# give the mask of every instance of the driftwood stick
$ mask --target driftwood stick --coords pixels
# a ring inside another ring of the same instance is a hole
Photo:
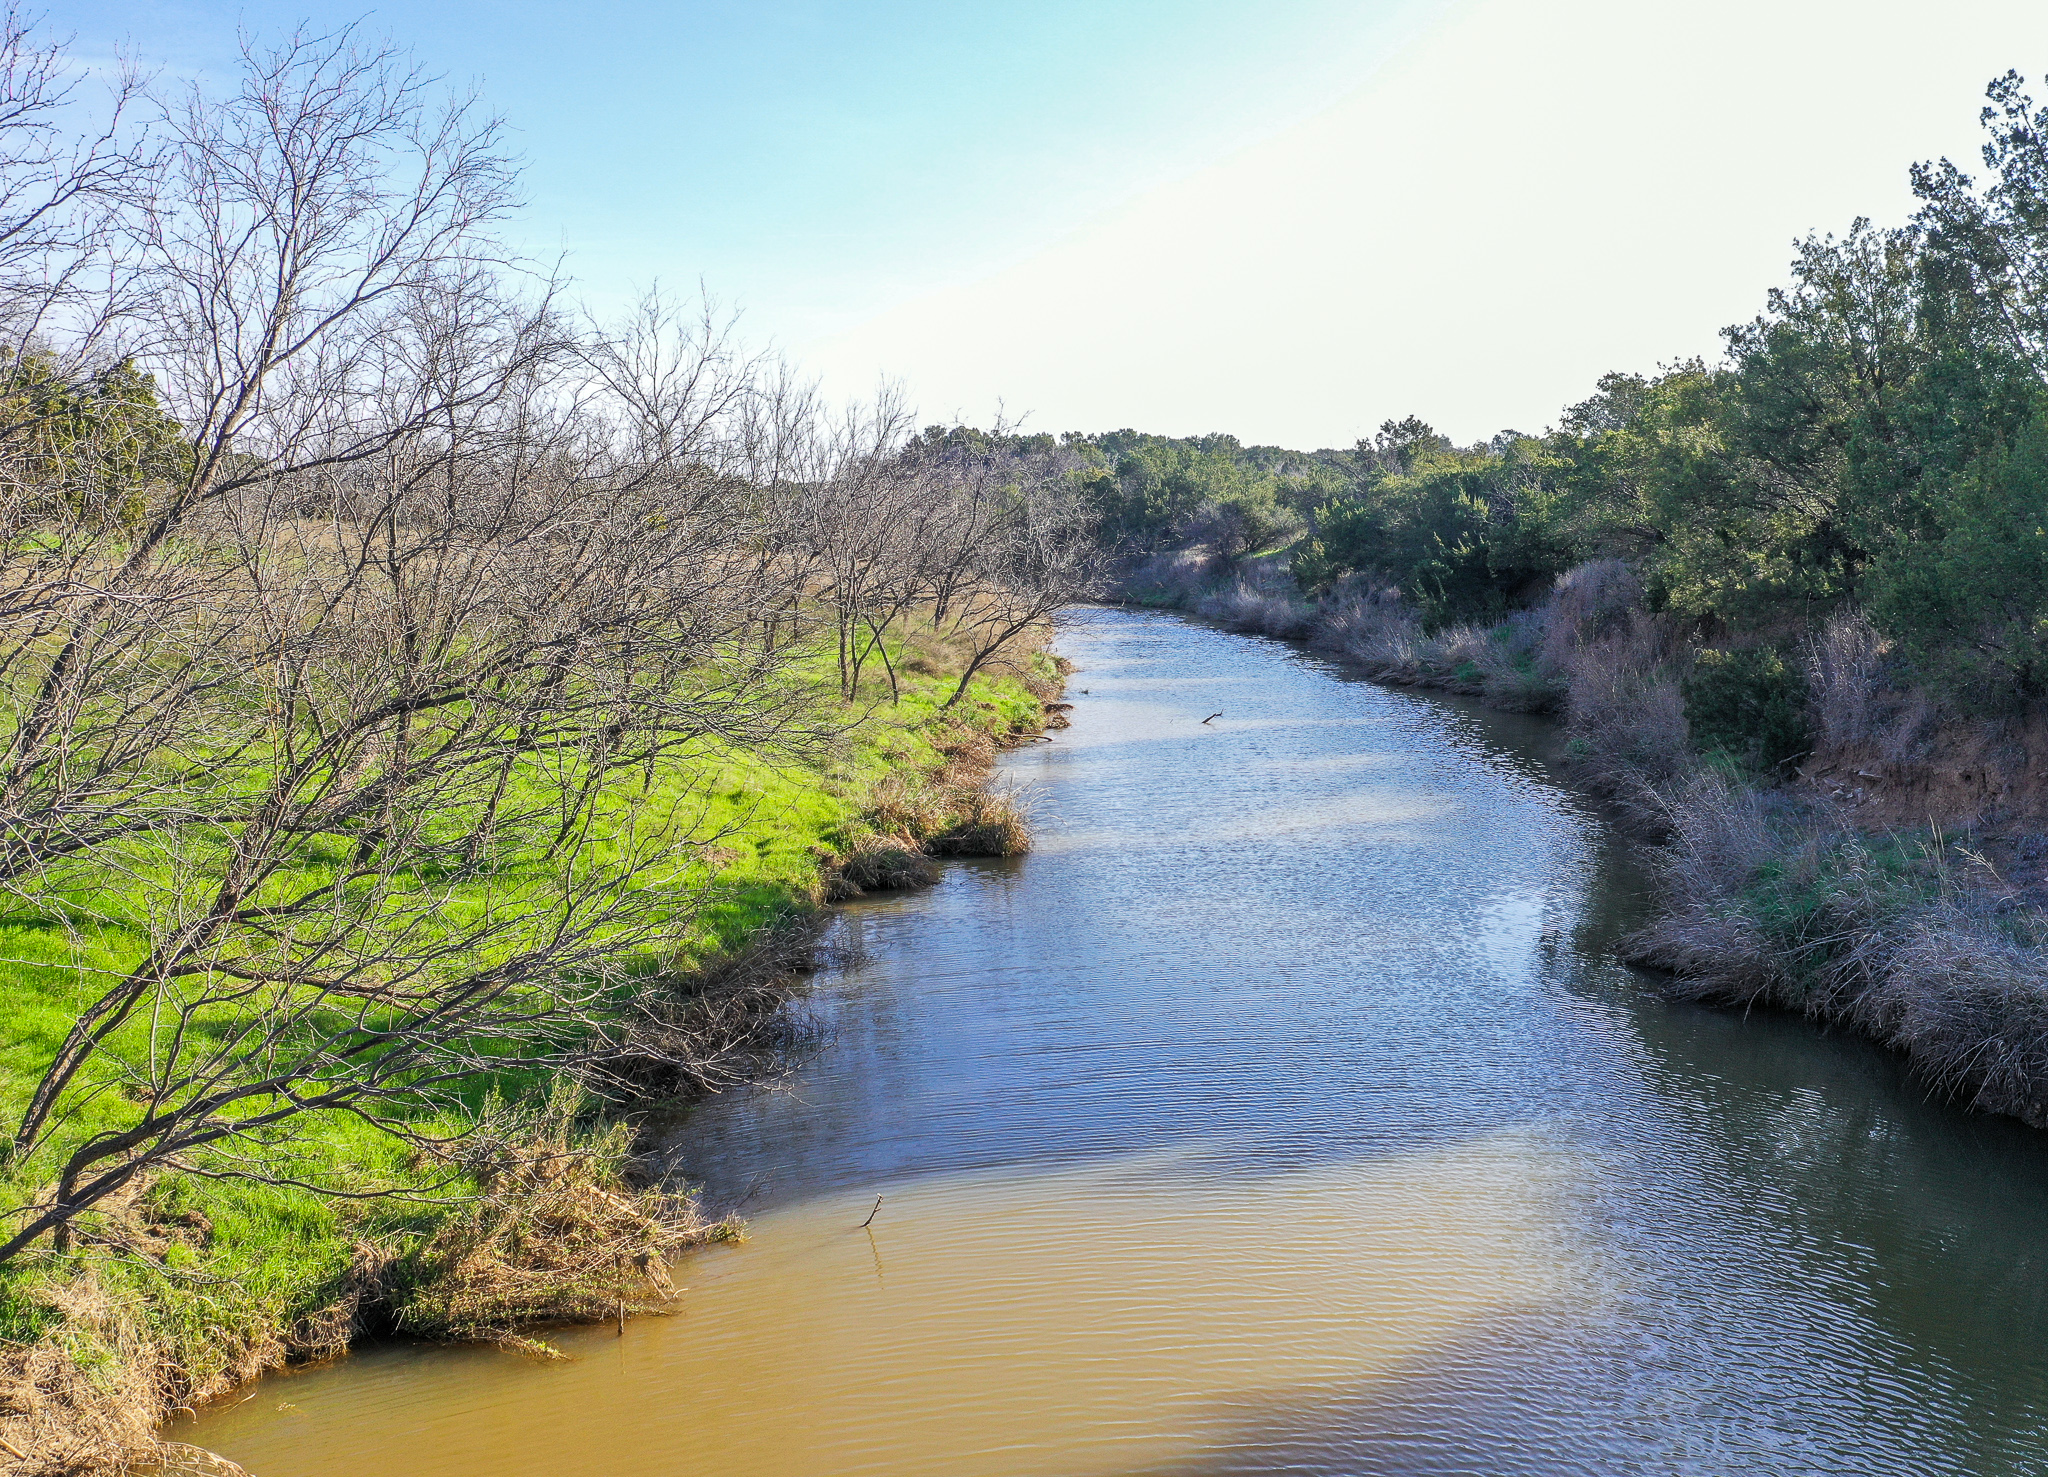
[[[868,1217],[861,1225],[861,1229],[867,1229],[871,1224],[883,1201],[883,1196],[878,1195],[875,1204]]]

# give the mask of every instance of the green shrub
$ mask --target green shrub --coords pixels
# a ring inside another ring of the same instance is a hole
[[[2010,447],[1984,459],[1956,481],[1943,517],[1948,525],[1939,537],[1907,542],[1878,561],[1870,581],[1869,607],[1878,627],[1898,642],[1915,676],[1967,712],[2008,713],[2048,694],[2048,410],[2043,410]]]
[[[1812,750],[1805,677],[1775,650],[1759,647],[1735,651],[1709,650],[1701,652],[1691,675],[1683,683],[1684,711],[1694,745],[1705,752],[1722,751],[1759,770],[1786,769]]]

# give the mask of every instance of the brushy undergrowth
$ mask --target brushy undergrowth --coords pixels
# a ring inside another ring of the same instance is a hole
[[[730,1222],[708,1222],[662,1173],[639,1162],[617,1108],[635,1101],[687,1099],[768,1073],[804,1035],[790,1007],[813,932],[805,922],[820,902],[932,880],[932,854],[1011,855],[1029,847],[1022,800],[986,788],[998,751],[1042,729],[1064,668],[1043,649],[976,679],[959,705],[943,708],[958,669],[940,642],[910,637],[897,655],[900,690],[881,682],[833,721],[840,735],[819,753],[777,760],[709,748],[650,781],[692,795],[699,834],[722,838],[691,944],[677,957],[646,961],[615,1013],[618,1065],[583,1089],[540,1075],[486,1081],[429,1127],[472,1132],[446,1159],[430,1160],[353,1117],[314,1120],[255,1168],[275,1179],[388,1187],[392,1195],[337,1201],[293,1184],[224,1177],[225,1163],[164,1175],[83,1220],[73,1249],[25,1256],[0,1277],[0,1472],[45,1474],[118,1470],[153,1453],[157,1422],[288,1361],[332,1355],[367,1334],[486,1340],[541,1350],[531,1326],[659,1309],[667,1300],[666,1260],[684,1246],[739,1233]],[[56,918],[0,918],[0,983],[13,1005],[11,1039],[0,1046],[0,1113],[16,1113],[83,995],[76,963],[117,963],[134,944],[111,929],[85,938]],[[95,1100],[78,1133],[125,1108],[112,1093]],[[0,1172],[27,1191],[41,1166],[16,1163]],[[657,1069],[636,1076],[630,1044],[638,1040]]]
[[[1755,794],[1724,780],[1700,779],[1673,807],[1674,838],[1665,858],[1666,909],[1627,945],[1629,958],[1672,972],[1677,994],[1731,1004],[1768,1006],[1851,1027],[1900,1052],[1936,1091],[1973,1107],[2048,1128],[2048,929],[2038,909],[2018,904],[2014,890],[1978,848],[1936,831],[1866,835],[1807,816],[1768,817]]]

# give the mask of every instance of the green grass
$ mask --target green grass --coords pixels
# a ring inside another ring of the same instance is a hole
[[[422,1198],[335,1200],[301,1189],[181,1173],[160,1176],[118,1220],[121,1236],[144,1235],[141,1245],[85,1244],[66,1257],[45,1249],[0,1271],[0,1337],[17,1344],[52,1343],[92,1378],[118,1383],[136,1332],[182,1373],[184,1388],[205,1393],[243,1378],[278,1332],[334,1301],[362,1243],[403,1255],[459,1209],[462,1183],[431,1192],[427,1170],[403,1143],[350,1116],[303,1119],[290,1139],[265,1148],[266,1166],[315,1182],[408,1186]],[[823,866],[862,839],[866,798],[890,776],[929,780],[943,764],[941,745],[967,724],[997,734],[1034,731],[1043,716],[1039,699],[1014,675],[979,676],[950,714],[940,708],[956,680],[913,651],[897,653],[902,696],[892,705],[884,679],[867,684],[857,705],[818,700],[841,733],[819,753],[780,760],[715,748],[665,759],[629,799],[655,810],[686,803],[696,838],[720,837],[719,862],[680,952],[630,961],[638,972],[684,972],[742,944],[759,930],[817,902]],[[58,916],[0,916],[0,986],[9,1005],[0,1053],[0,1124],[16,1122],[43,1067],[94,990],[92,972],[122,971],[142,954],[144,938],[121,920],[136,906],[112,870],[89,879]],[[77,1108],[50,1149],[0,1171],[0,1193],[17,1206],[49,1182],[55,1162],[86,1135],[123,1122],[134,1105],[110,1091]],[[532,1074],[508,1073],[469,1085],[467,1110],[496,1094],[539,1111],[557,1085]],[[588,843],[599,860],[633,838],[598,829]],[[81,1278],[91,1285],[93,1317],[78,1313]],[[312,855],[295,876],[300,881],[335,859]],[[613,824],[628,825],[625,798],[602,812]],[[450,910],[482,904],[457,886]],[[464,1108],[438,1109],[449,1128]],[[1052,676],[1050,658],[1040,654],[1038,676]]]

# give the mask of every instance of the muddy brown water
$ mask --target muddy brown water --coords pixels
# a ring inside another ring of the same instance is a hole
[[[693,1114],[678,1145],[715,1207],[744,1201],[751,1239],[687,1258],[680,1315],[560,1334],[561,1364],[485,1349],[388,1347],[258,1384],[237,1403],[167,1433],[217,1449],[263,1477],[514,1474],[958,1477],[1107,1474],[2030,1473],[2048,1470],[2048,1136],[1933,1104],[1878,1051],[1791,1020],[1668,1005],[1610,949],[1643,908],[1640,871],[1546,762],[1556,735],[1546,724],[1351,681],[1300,651],[1151,614],[1089,613],[1072,632],[1074,727],[1008,761],[1011,777],[1038,787],[1039,849],[1023,860],[952,865],[936,890],[850,906],[836,926],[866,957],[818,979],[833,1039],[782,1091],[730,1094]]]

